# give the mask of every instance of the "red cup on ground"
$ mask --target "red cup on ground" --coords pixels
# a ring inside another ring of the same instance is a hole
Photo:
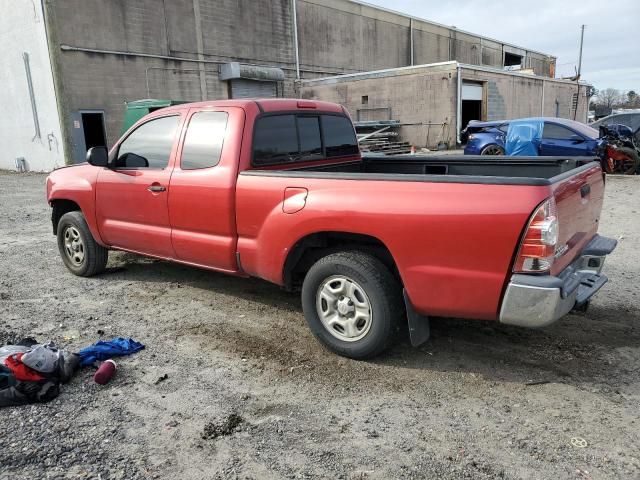
[[[94,381],[101,385],[108,383],[111,378],[112,378],[116,371],[116,364],[113,360],[109,359],[102,363],[94,375]]]

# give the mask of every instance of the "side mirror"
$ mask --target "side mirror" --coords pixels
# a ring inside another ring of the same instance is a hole
[[[118,159],[118,163],[120,167],[129,168],[149,168],[149,161],[145,157],[129,152],[122,156]]]
[[[572,134],[570,138],[574,143],[578,144],[579,143],[584,143],[585,141],[585,140],[582,136],[575,134],[573,136]]]
[[[87,152],[86,157],[86,161],[90,164],[94,166],[101,167],[106,167],[108,164],[108,152],[106,147],[102,146],[91,147]]]

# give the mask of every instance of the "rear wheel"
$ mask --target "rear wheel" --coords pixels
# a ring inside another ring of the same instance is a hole
[[[494,144],[486,146],[481,150],[480,155],[504,155],[505,153],[503,148],[498,145]]]
[[[105,269],[108,257],[108,250],[97,243],[94,239],[89,229],[83,214],[79,211],[74,211],[65,214],[60,218],[57,229],[57,237],[60,254],[65,265],[75,275],[87,277],[100,273]]]
[[[400,286],[386,266],[378,259],[370,255],[353,251],[348,251],[327,255],[316,262],[308,272],[304,280],[302,290],[302,304],[306,320],[312,332],[320,342],[334,352],[347,357],[357,359],[370,358],[380,353],[390,345],[397,332],[403,308]]]

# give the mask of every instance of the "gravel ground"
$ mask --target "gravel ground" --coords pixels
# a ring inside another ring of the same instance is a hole
[[[433,319],[431,341],[416,350],[404,342],[373,362],[358,362],[335,356],[319,346],[306,327],[298,297],[262,281],[238,279],[123,253],[111,253],[108,273],[87,280],[69,274],[59,258],[44,196],[44,175],[0,174],[0,345],[20,335],[53,340],[74,350],[105,337],[130,336],[147,345],[144,351],[120,361],[117,376],[103,388],[93,383],[91,369],[80,370],[54,402],[2,410],[1,479],[80,478],[121,479],[331,478],[354,479],[423,478],[462,478],[599,479],[640,478],[640,330],[637,286],[640,279],[640,178],[609,178],[601,233],[619,238],[621,244],[604,266],[611,282],[596,296],[587,315],[571,315],[550,328],[534,331],[472,321]]]

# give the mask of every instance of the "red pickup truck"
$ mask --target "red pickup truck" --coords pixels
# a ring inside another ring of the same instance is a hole
[[[180,105],[161,109],[141,119],[109,151],[96,147],[88,151],[86,164],[56,170],[47,178],[47,195],[62,260],[72,273],[86,277],[104,271],[109,249],[128,251],[240,276],[255,276],[292,290],[301,289],[304,316],[316,337],[332,351],[354,358],[372,357],[385,349],[406,320],[413,345],[428,338],[428,316],[462,317],[532,327],[548,325],[586,302],[608,280],[601,272],[605,256],[615,248],[615,240],[596,235],[605,187],[600,164],[582,158],[525,158],[453,156],[361,157],[350,117],[340,105],[306,100],[268,99],[216,101]]]

